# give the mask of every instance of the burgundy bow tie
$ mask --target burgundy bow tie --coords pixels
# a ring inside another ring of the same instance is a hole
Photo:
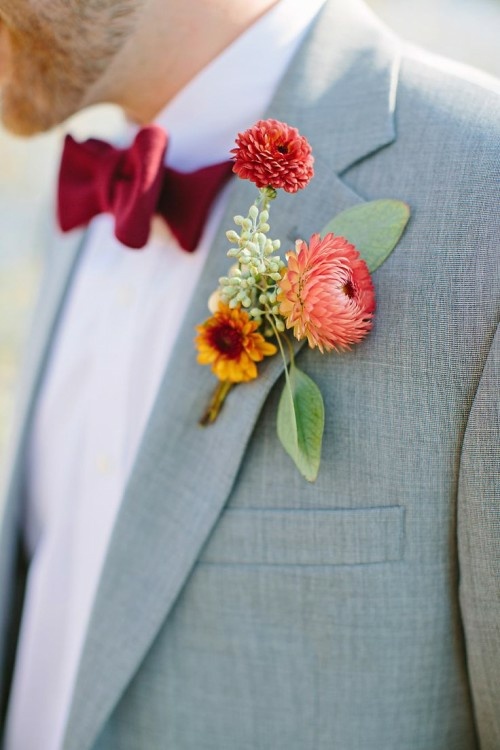
[[[86,225],[95,216],[102,213],[112,213],[115,218],[115,235],[123,244],[136,250],[147,244],[152,216],[156,213],[163,216],[180,245],[187,251],[193,251],[198,244],[209,210],[219,190],[231,174],[233,163],[229,161],[206,167],[191,173],[185,173],[163,166],[168,139],[166,134],[159,126],[148,126],[139,131],[131,147],[127,149],[118,149],[100,140],[91,139],[79,144],[70,136],[66,137],[59,176],[58,197],[58,218],[63,232]]]

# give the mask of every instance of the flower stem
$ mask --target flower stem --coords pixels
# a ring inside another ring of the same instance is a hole
[[[215,421],[225,400],[225,399],[234,383],[227,381],[220,381],[217,386],[214,392],[206,410],[199,422],[200,426],[207,426]]]
[[[292,369],[295,365],[295,356],[293,347],[288,337],[289,336],[284,337],[288,346],[290,357],[290,366]]]
[[[270,202],[276,199],[277,195],[277,191],[271,187],[259,188],[259,195],[256,201],[256,205],[262,210],[269,211],[270,207]]]
[[[268,315],[267,318],[273,330],[275,336],[277,340],[280,351],[285,367],[285,378],[287,387],[291,390],[291,386],[289,372],[286,359],[285,353],[282,342],[280,333],[277,329],[273,319],[273,315]],[[288,345],[290,353],[290,367],[294,367],[294,356],[293,349],[287,336],[285,335],[284,337]]]

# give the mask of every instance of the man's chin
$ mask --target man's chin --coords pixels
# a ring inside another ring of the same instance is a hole
[[[47,128],[42,128],[30,122],[30,123],[17,119],[18,118],[6,117],[3,112],[1,115],[1,123],[4,129],[13,135],[21,137],[27,137],[34,136],[47,130]]]
[[[0,109],[0,119],[3,127],[12,134],[22,137],[30,137],[50,130],[65,118],[56,118],[52,115],[44,114],[29,107],[27,101],[21,101],[9,97],[5,91],[1,98]]]

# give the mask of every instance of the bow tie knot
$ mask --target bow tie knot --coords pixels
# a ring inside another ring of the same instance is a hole
[[[181,173],[163,165],[168,142],[167,134],[159,126],[148,126],[139,131],[131,147],[127,149],[118,149],[98,139],[92,139],[79,144],[70,136],[66,137],[60,171],[58,193],[58,220],[63,231],[87,225],[94,216],[105,212],[115,216],[115,235],[124,245],[136,249],[142,248],[147,243],[152,218],[155,213],[162,215],[168,223],[172,232],[184,249],[192,251],[198,243],[208,212],[217,192],[232,172],[232,162],[213,165],[191,173]]]

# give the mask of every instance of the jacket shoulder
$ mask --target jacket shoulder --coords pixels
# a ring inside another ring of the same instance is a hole
[[[398,89],[398,103],[402,116],[410,112],[418,123],[428,122],[433,124],[437,131],[441,126],[447,129],[448,139],[461,133],[463,138],[474,136],[485,145],[490,144],[493,150],[500,156],[500,80],[486,73],[464,64],[453,61],[425,51],[413,45],[404,43],[403,47]]]
[[[469,189],[473,184],[497,203],[500,184],[500,81],[486,73],[423,51],[411,45],[404,45],[401,61],[395,109],[397,139],[409,158],[416,156],[422,169],[434,164],[432,172],[452,185]]]

